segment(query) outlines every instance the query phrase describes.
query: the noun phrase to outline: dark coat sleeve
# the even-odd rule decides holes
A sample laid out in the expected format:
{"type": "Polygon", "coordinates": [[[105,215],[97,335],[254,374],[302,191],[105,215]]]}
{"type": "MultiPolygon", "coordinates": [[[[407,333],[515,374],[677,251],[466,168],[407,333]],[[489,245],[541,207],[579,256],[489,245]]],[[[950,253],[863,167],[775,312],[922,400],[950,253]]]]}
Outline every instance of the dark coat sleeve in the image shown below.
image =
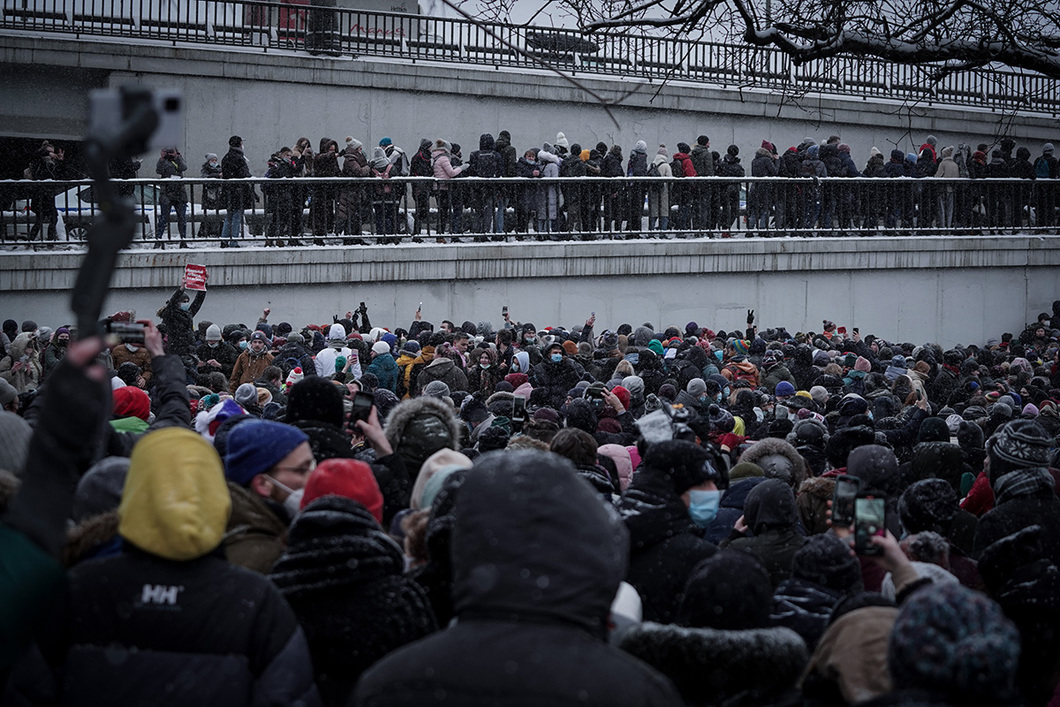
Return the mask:
{"type": "Polygon", "coordinates": [[[399,512],[408,508],[411,498],[412,484],[403,459],[399,454],[394,453],[377,459],[371,466],[384,499],[383,518],[383,527],[387,528],[395,515],[399,512]]]}

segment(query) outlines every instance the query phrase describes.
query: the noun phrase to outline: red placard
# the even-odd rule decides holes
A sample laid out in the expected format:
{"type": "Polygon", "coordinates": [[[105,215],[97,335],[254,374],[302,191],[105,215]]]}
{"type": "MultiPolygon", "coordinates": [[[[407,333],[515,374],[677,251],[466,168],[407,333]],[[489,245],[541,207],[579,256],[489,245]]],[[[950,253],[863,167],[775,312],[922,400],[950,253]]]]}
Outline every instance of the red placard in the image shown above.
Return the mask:
{"type": "Polygon", "coordinates": [[[184,278],[184,289],[189,290],[202,291],[206,291],[206,282],[208,277],[206,267],[202,265],[191,264],[187,264],[185,269],[184,278]]]}

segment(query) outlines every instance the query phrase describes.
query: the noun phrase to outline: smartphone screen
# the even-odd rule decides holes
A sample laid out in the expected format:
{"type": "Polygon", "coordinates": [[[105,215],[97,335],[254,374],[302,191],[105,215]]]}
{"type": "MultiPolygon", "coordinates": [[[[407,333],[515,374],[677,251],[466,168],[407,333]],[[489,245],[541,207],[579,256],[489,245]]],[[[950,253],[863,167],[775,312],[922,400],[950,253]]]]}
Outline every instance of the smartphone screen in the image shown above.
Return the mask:
{"type": "Polygon", "coordinates": [[[513,420],[526,420],[526,400],[524,396],[517,395],[513,397],[513,412],[512,416],[513,420]]]}
{"type": "Polygon", "coordinates": [[[871,542],[872,536],[885,536],[885,499],[869,498],[856,498],[855,503],[855,552],[862,555],[876,555],[881,554],[882,550],[871,542]]]}
{"type": "Polygon", "coordinates": [[[370,394],[361,392],[357,392],[354,396],[351,414],[351,420],[362,420],[367,421],[369,417],[371,409],[374,405],[374,397],[370,394]]]}
{"type": "Polygon", "coordinates": [[[832,511],[832,520],[833,526],[847,528],[854,524],[855,516],[855,502],[860,484],[859,478],[845,475],[836,476],[836,482],[834,491],[832,511]]]}

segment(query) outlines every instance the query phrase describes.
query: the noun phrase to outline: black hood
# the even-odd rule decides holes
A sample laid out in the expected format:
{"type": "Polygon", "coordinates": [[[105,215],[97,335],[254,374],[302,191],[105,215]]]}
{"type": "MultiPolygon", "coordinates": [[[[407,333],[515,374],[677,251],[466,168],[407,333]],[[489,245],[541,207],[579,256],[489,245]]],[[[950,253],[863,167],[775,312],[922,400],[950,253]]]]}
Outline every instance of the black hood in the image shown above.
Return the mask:
{"type": "Polygon", "coordinates": [[[495,142],[493,136],[488,133],[480,135],[479,146],[480,151],[495,151],[495,142]]]}
{"type": "Polygon", "coordinates": [[[456,519],[452,537],[453,595],[455,612],[463,619],[480,617],[507,620],[560,620],[600,634],[619,584],[626,574],[628,557],[628,534],[619,519],[565,458],[534,450],[493,452],[480,457],[461,488],[455,511],[456,519]]]}
{"type": "Polygon", "coordinates": [[[771,529],[782,529],[794,527],[797,522],[797,515],[794,495],[791,487],[778,479],[767,479],[754,487],[747,495],[744,506],[744,514],[746,523],[756,535],[771,529]]]}

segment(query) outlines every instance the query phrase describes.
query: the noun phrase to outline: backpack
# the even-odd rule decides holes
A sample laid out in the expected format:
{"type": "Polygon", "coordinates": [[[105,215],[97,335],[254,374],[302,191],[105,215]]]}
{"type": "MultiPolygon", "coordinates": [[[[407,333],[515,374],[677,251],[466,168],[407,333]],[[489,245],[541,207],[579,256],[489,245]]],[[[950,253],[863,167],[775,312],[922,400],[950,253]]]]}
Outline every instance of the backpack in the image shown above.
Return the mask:
{"type": "Polygon", "coordinates": [[[653,162],[648,169],[647,176],[652,177],[659,177],[660,175],[657,162],[653,162]]]}
{"type": "Polygon", "coordinates": [[[1034,165],[1036,178],[1041,179],[1048,179],[1051,175],[1051,168],[1048,160],[1043,155],[1036,160],[1034,165]]]}
{"type": "Polygon", "coordinates": [[[671,163],[671,169],[674,177],[685,177],[684,164],[682,160],[677,158],[674,158],[671,163]]]}
{"type": "Polygon", "coordinates": [[[494,178],[503,176],[504,168],[502,157],[495,151],[486,151],[478,153],[475,166],[475,176],[486,178],[494,178]]]}

